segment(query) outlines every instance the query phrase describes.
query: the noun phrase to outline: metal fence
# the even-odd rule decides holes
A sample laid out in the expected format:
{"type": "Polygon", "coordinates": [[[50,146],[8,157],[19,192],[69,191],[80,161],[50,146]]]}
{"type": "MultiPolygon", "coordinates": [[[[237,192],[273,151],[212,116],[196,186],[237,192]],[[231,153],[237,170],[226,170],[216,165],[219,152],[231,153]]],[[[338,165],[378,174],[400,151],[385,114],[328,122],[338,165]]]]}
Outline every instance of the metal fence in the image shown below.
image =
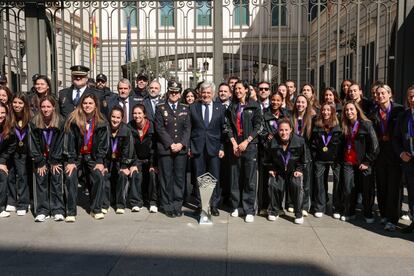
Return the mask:
{"type": "Polygon", "coordinates": [[[295,80],[299,85],[310,82],[319,90],[327,86],[339,87],[341,81],[346,78],[361,82],[366,91],[375,79],[392,83],[394,72],[393,60],[397,0],[241,0],[203,1],[36,1],[0,1],[0,27],[3,32],[0,38],[0,70],[8,76],[12,88],[16,91],[25,91],[31,87],[31,74],[41,72],[51,77],[55,91],[71,84],[69,67],[74,64],[83,64],[90,67],[92,77],[99,73],[106,74],[113,89],[120,78],[126,77],[132,80],[137,72],[144,70],[154,78],[163,80],[173,77],[182,82],[187,88],[204,79],[222,81],[235,74],[254,83],[263,79],[277,84],[287,79],[295,80]]]}

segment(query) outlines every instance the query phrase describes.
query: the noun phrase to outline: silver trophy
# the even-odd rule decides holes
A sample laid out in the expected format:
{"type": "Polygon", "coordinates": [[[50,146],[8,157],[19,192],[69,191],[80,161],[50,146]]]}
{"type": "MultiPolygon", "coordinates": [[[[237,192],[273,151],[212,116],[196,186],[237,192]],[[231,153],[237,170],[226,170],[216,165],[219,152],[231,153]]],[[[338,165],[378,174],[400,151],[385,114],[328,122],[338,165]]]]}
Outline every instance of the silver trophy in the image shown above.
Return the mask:
{"type": "Polygon", "coordinates": [[[211,225],[212,223],[210,209],[210,200],[217,183],[217,179],[208,172],[198,177],[197,178],[201,201],[201,208],[202,208],[199,221],[199,224],[206,225],[211,225]]]}

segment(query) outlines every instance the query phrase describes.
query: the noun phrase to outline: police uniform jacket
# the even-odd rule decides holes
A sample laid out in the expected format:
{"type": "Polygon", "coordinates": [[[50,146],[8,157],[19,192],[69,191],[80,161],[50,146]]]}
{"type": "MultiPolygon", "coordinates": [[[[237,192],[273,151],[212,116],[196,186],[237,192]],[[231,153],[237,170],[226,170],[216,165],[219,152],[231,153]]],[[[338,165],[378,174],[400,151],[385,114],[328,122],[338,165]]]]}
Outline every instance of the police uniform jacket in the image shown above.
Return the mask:
{"type": "Polygon", "coordinates": [[[97,89],[97,93],[101,93],[101,111],[107,118],[109,115],[110,110],[109,107],[109,102],[110,102],[112,98],[116,98],[118,95],[117,93],[113,93],[108,87],[104,87],[104,89],[103,90],[97,89]]]}
{"type": "Polygon", "coordinates": [[[134,99],[134,101],[136,101],[140,103],[142,103],[144,99],[145,99],[150,96],[149,95],[148,91],[146,89],[142,90],[137,87],[135,88],[134,89],[132,95],[134,99]]]}
{"type": "MultiPolygon", "coordinates": [[[[73,111],[76,107],[73,102],[74,95],[73,94],[74,86],[71,86],[71,87],[63,89],[59,91],[59,106],[61,115],[65,118],[73,111]]],[[[98,98],[101,112],[102,112],[102,107],[106,108],[107,104],[104,100],[103,93],[100,92],[93,88],[87,87],[83,93],[82,96],[86,93],[91,93],[95,94],[98,98]]]]}
{"type": "MultiPolygon", "coordinates": [[[[372,166],[378,155],[379,151],[379,145],[378,141],[372,122],[368,121],[363,121],[359,120],[359,129],[354,141],[355,145],[355,149],[357,156],[357,163],[372,166]]],[[[344,150],[347,150],[346,145],[346,137],[343,137],[344,141],[344,146],[345,144],[344,150]]]]}
{"type": "Polygon", "coordinates": [[[47,151],[47,144],[43,135],[43,130],[47,130],[45,129],[36,127],[32,122],[31,124],[32,130],[30,136],[32,146],[31,153],[36,168],[42,167],[48,163],[52,165],[56,165],[61,164],[63,160],[62,156],[63,152],[64,123],[64,119],[60,117],[58,127],[48,128],[53,131],[53,133],[50,146],[47,157],[45,154],[47,151]]]}
{"type": "MultiPolygon", "coordinates": [[[[397,156],[400,156],[402,152],[407,152],[413,155],[414,147],[414,139],[410,139],[410,136],[408,126],[410,119],[413,115],[412,109],[407,109],[399,115],[396,124],[394,128],[394,134],[392,140],[392,144],[394,151],[397,156]]],[[[410,163],[414,162],[411,158],[410,163]]],[[[412,127],[414,128],[414,124],[412,127]]]]}
{"type": "Polygon", "coordinates": [[[322,151],[325,146],[322,137],[323,134],[327,139],[328,134],[324,128],[319,127],[315,126],[312,131],[310,142],[310,147],[312,159],[315,161],[330,162],[341,162],[343,155],[343,134],[341,129],[339,125],[337,125],[329,132],[333,135],[327,146],[328,151],[322,151]]]}
{"type": "Polygon", "coordinates": [[[131,166],[134,160],[134,150],[132,134],[131,130],[126,123],[121,122],[117,133],[115,137],[118,138],[118,143],[117,147],[118,155],[115,160],[112,157],[112,143],[113,137],[110,133],[109,137],[109,141],[108,150],[106,158],[107,162],[108,160],[120,162],[120,168],[125,169],[131,166]]]}
{"type": "Polygon", "coordinates": [[[258,144],[258,136],[263,130],[263,126],[262,119],[263,121],[262,111],[259,104],[255,101],[249,99],[246,106],[243,111],[243,126],[242,124],[243,132],[241,138],[237,137],[237,128],[236,124],[237,120],[237,112],[238,104],[237,102],[233,102],[226,111],[226,120],[225,131],[229,138],[229,139],[234,138],[239,143],[245,140],[250,136],[254,139],[249,144],[258,144]],[[237,140],[240,139],[240,141],[237,140]]]}
{"type": "Polygon", "coordinates": [[[170,146],[174,143],[180,143],[184,146],[179,154],[186,154],[188,150],[190,140],[191,126],[190,116],[189,109],[188,105],[181,103],[176,102],[177,106],[175,113],[168,103],[162,103],[157,105],[155,117],[155,128],[157,135],[157,151],[159,155],[167,155],[171,154],[170,146]]]}
{"type": "MultiPolygon", "coordinates": [[[[94,161],[99,164],[104,164],[104,160],[107,154],[109,145],[109,126],[107,122],[105,122],[96,124],[94,130],[92,138],[92,147],[91,156],[94,161]]],[[[70,133],[65,133],[64,142],[64,151],[65,161],[70,164],[76,163],[80,163],[81,157],[80,151],[83,144],[83,136],[80,131],[78,127],[75,123],[72,123],[70,127],[70,133]]]]}
{"type": "Polygon", "coordinates": [[[376,106],[373,113],[372,112],[371,118],[376,133],[379,141],[380,149],[381,153],[385,153],[388,159],[389,157],[396,162],[399,162],[399,155],[395,154],[392,148],[392,143],[391,141],[398,118],[400,114],[404,112],[404,108],[402,105],[392,102],[391,103],[391,108],[389,117],[386,129],[386,134],[382,133],[382,126],[380,114],[379,112],[380,108],[379,106],[376,106]]]}
{"type": "Polygon", "coordinates": [[[154,127],[154,123],[148,120],[150,125],[147,131],[144,136],[142,141],[141,141],[135,121],[132,121],[128,124],[132,132],[132,137],[134,148],[134,165],[141,167],[142,163],[149,163],[150,166],[156,166],[156,149],[155,136],[156,138],[154,127]]]}
{"type": "Polygon", "coordinates": [[[284,150],[279,136],[277,136],[272,140],[272,144],[270,149],[271,155],[270,153],[271,160],[267,161],[271,164],[270,166],[270,170],[276,171],[277,174],[284,176],[289,175],[296,171],[303,172],[308,158],[308,154],[307,149],[304,138],[294,133],[292,133],[286,152],[284,150]],[[282,156],[286,156],[287,152],[290,152],[290,158],[285,169],[285,164],[282,156]]]}
{"type": "MultiPolygon", "coordinates": [[[[2,165],[6,165],[7,161],[10,159],[13,154],[15,150],[17,139],[16,135],[14,134],[13,130],[10,130],[9,136],[5,139],[1,138],[0,141],[0,164],[2,165]]],[[[0,133],[2,133],[4,127],[0,127],[0,133]]]]}

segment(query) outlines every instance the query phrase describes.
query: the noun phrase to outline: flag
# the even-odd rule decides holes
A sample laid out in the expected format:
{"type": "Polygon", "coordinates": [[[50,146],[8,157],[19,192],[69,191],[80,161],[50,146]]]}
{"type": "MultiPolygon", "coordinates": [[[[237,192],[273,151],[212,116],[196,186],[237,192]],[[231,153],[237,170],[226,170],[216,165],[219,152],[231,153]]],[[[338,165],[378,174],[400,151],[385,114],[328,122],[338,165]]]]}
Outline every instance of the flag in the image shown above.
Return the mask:
{"type": "Polygon", "coordinates": [[[96,19],[94,14],[92,21],[92,41],[90,51],[92,63],[95,64],[96,62],[96,49],[99,45],[99,39],[97,34],[96,19]]]}
{"type": "Polygon", "coordinates": [[[127,20],[127,36],[126,41],[125,58],[125,62],[127,63],[131,61],[131,25],[130,18],[128,15],[127,20]]]}

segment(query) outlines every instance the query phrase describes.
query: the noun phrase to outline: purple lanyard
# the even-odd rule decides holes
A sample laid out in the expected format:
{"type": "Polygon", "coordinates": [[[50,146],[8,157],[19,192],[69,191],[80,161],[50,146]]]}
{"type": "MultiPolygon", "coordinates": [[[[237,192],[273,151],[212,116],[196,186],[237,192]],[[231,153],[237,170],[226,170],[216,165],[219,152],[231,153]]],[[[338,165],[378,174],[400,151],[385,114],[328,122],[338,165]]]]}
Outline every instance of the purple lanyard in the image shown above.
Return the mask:
{"type": "Polygon", "coordinates": [[[243,125],[243,113],[244,109],[246,106],[247,105],[243,105],[239,103],[237,109],[236,114],[237,112],[237,116],[240,116],[240,124],[242,128],[243,125]]]}
{"type": "Polygon", "coordinates": [[[281,154],[282,160],[283,162],[285,167],[285,171],[287,171],[287,166],[291,157],[291,152],[288,150],[286,154],[286,156],[282,151],[282,156],[281,154]]]}
{"type": "Polygon", "coordinates": [[[42,133],[43,131],[43,136],[45,141],[47,145],[47,147],[50,147],[53,135],[53,130],[51,129],[47,129],[49,130],[43,130],[42,133]]]}
{"type": "Polygon", "coordinates": [[[277,120],[273,120],[275,121],[272,121],[272,126],[275,132],[276,131],[278,130],[278,125],[277,120]]]}
{"type": "Polygon", "coordinates": [[[357,120],[354,124],[352,128],[352,132],[351,135],[348,135],[347,142],[347,147],[349,151],[352,147],[352,142],[357,132],[359,125],[359,121],[357,120]]]}
{"type": "Polygon", "coordinates": [[[17,136],[19,141],[22,142],[27,133],[27,129],[24,130],[22,134],[21,130],[15,127],[15,133],[17,136]]]}
{"type": "Polygon", "coordinates": [[[390,101],[389,107],[386,109],[385,113],[386,111],[386,121],[382,120],[381,111],[383,110],[379,107],[380,118],[380,122],[381,132],[383,134],[385,134],[386,129],[385,128],[385,124],[388,123],[389,118],[391,110],[391,105],[392,105],[390,101]]]}
{"type": "Polygon", "coordinates": [[[408,128],[409,136],[410,138],[414,138],[414,120],[413,116],[414,118],[414,113],[413,113],[408,122],[408,128]]]}
{"type": "Polygon", "coordinates": [[[332,137],[332,133],[329,133],[327,137],[323,134],[321,136],[325,147],[328,145],[332,137]]]}
{"type": "Polygon", "coordinates": [[[115,137],[111,138],[111,145],[112,153],[115,153],[117,151],[118,141],[119,143],[119,139],[118,137],[115,137]]]}
{"type": "Polygon", "coordinates": [[[89,142],[91,138],[92,134],[93,119],[90,119],[89,121],[88,119],[89,129],[85,132],[84,137],[84,146],[88,146],[89,142]]]}

